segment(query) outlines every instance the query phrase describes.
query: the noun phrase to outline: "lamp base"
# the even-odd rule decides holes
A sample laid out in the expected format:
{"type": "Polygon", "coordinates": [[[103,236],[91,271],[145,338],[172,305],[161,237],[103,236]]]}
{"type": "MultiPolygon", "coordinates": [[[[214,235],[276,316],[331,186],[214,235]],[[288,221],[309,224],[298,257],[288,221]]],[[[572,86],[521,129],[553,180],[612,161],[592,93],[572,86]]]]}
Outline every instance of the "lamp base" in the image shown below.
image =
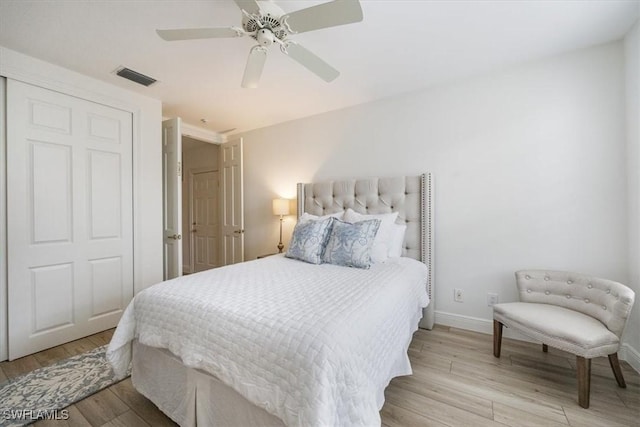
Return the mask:
{"type": "Polygon", "coordinates": [[[280,226],[279,243],[277,247],[279,251],[279,253],[282,253],[283,251],[284,245],[282,241],[282,231],[283,217],[281,214],[280,219],[280,226]]]}

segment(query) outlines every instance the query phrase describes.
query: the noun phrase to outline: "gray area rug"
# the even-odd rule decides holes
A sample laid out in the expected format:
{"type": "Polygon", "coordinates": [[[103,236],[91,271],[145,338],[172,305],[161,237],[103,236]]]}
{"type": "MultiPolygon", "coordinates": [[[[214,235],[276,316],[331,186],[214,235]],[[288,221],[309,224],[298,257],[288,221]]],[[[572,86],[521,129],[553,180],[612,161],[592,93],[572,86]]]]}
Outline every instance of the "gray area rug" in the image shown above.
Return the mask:
{"type": "Polygon", "coordinates": [[[4,427],[23,426],[40,419],[66,419],[69,415],[63,408],[107,387],[116,382],[112,369],[105,357],[106,345],[90,351],[58,362],[50,366],[38,369],[0,384],[0,426],[4,427]]]}

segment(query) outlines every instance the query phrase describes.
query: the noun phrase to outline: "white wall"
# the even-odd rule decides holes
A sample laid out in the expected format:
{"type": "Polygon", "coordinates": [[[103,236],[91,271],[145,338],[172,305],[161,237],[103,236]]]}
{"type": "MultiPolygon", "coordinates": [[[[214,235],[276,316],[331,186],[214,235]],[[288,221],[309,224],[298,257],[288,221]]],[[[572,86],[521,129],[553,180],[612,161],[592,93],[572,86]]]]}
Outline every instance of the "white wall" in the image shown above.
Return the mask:
{"type": "MultiPolygon", "coordinates": [[[[622,46],[619,42],[566,54],[452,84],[244,133],[245,147],[245,219],[247,260],[273,251],[277,242],[278,224],[270,209],[271,199],[278,196],[295,197],[295,182],[359,176],[435,173],[435,249],[436,309],[442,319],[460,318],[491,319],[492,309],[485,304],[487,291],[498,291],[501,301],[517,300],[513,271],[524,268],[543,268],[573,270],[626,282],[628,277],[627,248],[625,113],[622,46]],[[453,287],[464,289],[464,303],[453,302],[453,287]]],[[[294,222],[293,218],[286,225],[287,242],[294,222]]]]}
{"type": "MultiPolygon", "coordinates": [[[[134,289],[136,293],[149,286],[162,280],[162,199],[161,138],[161,105],[160,101],[127,91],[97,80],[19,53],[0,46],[0,75],[67,94],[131,112],[133,116],[134,210],[134,289]]],[[[6,341],[6,330],[0,330],[0,356],[2,356],[3,345],[6,341]]],[[[5,191],[0,186],[0,199],[6,199],[5,191]]],[[[2,316],[6,316],[6,304],[0,306],[2,316]]],[[[5,248],[5,234],[0,239],[0,247],[5,248]]],[[[3,248],[0,253],[5,256],[3,248]]]]}
{"type": "Polygon", "coordinates": [[[640,23],[637,22],[633,29],[629,32],[624,41],[625,57],[626,128],[627,132],[628,213],[629,247],[629,285],[636,293],[636,300],[635,307],[632,313],[630,323],[635,326],[627,329],[624,338],[629,347],[625,349],[629,353],[624,356],[640,372],[640,23]]]}

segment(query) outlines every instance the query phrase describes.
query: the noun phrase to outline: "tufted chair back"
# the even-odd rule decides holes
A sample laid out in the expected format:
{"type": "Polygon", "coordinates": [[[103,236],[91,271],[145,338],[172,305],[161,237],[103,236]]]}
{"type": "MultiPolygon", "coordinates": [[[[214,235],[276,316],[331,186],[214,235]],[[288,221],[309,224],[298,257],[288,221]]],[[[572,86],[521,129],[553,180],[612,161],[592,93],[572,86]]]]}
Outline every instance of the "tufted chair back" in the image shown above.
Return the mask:
{"type": "Polygon", "coordinates": [[[572,272],[541,270],[522,270],[515,273],[521,302],[548,304],[563,307],[586,314],[599,320],[612,332],[620,338],[634,302],[635,295],[633,291],[621,283],[572,272]]]}

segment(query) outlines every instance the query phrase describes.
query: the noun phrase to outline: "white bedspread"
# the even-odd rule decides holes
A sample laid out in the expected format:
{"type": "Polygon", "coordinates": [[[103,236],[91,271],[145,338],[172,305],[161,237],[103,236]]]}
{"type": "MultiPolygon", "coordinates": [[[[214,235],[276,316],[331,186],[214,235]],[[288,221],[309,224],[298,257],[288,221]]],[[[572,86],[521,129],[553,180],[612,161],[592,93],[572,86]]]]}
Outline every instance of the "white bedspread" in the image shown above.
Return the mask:
{"type": "Polygon", "coordinates": [[[427,266],[412,259],[402,258],[374,265],[368,270],[329,265],[313,265],[279,256],[272,257],[207,271],[164,282],[140,292],[126,309],[108,349],[107,356],[118,376],[123,376],[131,360],[131,341],[136,338],[145,345],[169,349],[189,367],[201,369],[214,375],[253,403],[282,419],[289,426],[323,426],[380,425],[379,411],[384,401],[383,390],[394,376],[411,374],[406,351],[428,297],[426,291],[427,266]]]}

